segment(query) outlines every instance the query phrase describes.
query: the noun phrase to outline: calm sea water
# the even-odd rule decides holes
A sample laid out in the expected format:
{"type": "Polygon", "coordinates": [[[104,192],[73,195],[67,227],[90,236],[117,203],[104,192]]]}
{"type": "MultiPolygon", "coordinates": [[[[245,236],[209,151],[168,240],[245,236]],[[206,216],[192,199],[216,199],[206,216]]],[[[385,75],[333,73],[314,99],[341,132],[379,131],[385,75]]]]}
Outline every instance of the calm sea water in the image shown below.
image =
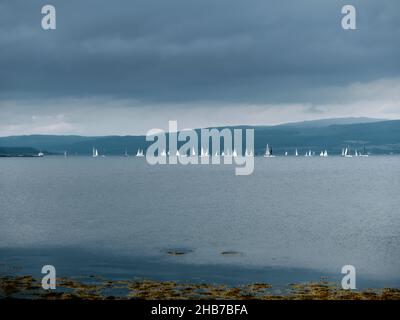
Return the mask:
{"type": "Polygon", "coordinates": [[[144,159],[116,157],[93,159],[89,157],[48,157],[42,158],[0,159],[0,273],[40,275],[41,265],[55,264],[59,276],[102,275],[114,278],[140,277],[159,279],[236,283],[260,281],[281,284],[311,280],[327,275],[333,279],[340,279],[341,266],[349,264],[356,266],[359,286],[400,286],[400,157],[376,157],[367,158],[315,157],[256,159],[254,173],[250,176],[235,176],[233,166],[149,166],[144,159]],[[184,250],[187,254],[174,256],[167,254],[172,250],[184,250]],[[234,251],[235,254],[222,255],[223,251],[234,251]]]}

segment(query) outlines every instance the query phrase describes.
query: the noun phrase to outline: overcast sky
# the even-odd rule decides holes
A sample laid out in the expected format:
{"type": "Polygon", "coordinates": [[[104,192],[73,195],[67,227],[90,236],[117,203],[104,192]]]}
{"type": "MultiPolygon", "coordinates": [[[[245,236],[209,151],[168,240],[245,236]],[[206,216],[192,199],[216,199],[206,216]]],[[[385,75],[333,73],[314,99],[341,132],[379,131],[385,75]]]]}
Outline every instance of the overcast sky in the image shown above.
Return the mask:
{"type": "Polygon", "coordinates": [[[18,0],[8,1],[0,0],[0,136],[38,133],[49,134],[77,134],[92,135],[144,133],[151,128],[166,128],[169,120],[178,120],[179,129],[231,124],[271,124],[331,117],[364,116],[392,119],[400,119],[400,1],[396,0],[173,0],[51,0],[18,0]],[[41,27],[41,7],[46,4],[55,5],[57,12],[57,30],[44,32],[41,27]],[[346,4],[353,4],[357,10],[357,30],[351,31],[341,29],[341,7],[346,4]]]}

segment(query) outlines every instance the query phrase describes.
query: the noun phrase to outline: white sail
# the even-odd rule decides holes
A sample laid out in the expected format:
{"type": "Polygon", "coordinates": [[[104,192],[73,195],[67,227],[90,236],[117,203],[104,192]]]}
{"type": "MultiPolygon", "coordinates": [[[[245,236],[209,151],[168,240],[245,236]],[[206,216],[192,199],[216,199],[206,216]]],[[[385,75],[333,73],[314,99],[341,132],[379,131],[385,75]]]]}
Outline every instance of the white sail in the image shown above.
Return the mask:
{"type": "Polygon", "coordinates": [[[344,155],[344,156],[348,158],[352,157],[353,156],[349,154],[349,152],[348,148],[345,148],[344,155]]]}
{"type": "Polygon", "coordinates": [[[324,157],[328,157],[328,153],[326,149],[324,152],[324,157]]]}
{"type": "Polygon", "coordinates": [[[286,150],[285,155],[286,156],[288,156],[288,152],[286,150]]]}
{"type": "Polygon", "coordinates": [[[267,143],[265,154],[264,156],[266,157],[270,157],[271,153],[270,152],[269,146],[267,143]]]}
{"type": "Polygon", "coordinates": [[[235,157],[239,156],[238,155],[236,150],[234,148],[232,156],[235,157]]]}
{"type": "Polygon", "coordinates": [[[137,152],[136,157],[143,157],[144,155],[144,151],[143,150],[139,148],[137,152]]]}
{"type": "Polygon", "coordinates": [[[367,154],[366,150],[364,146],[362,154],[361,152],[359,152],[359,156],[362,157],[368,157],[368,152],[367,154]]]}
{"type": "Polygon", "coordinates": [[[265,154],[264,157],[271,158],[275,157],[275,155],[273,155],[272,148],[271,149],[267,143],[265,154]]]}
{"type": "Polygon", "coordinates": [[[98,150],[95,148],[93,148],[93,151],[92,156],[94,157],[98,157],[98,150]]]}
{"type": "Polygon", "coordinates": [[[245,156],[248,157],[252,157],[253,156],[253,152],[251,151],[252,150],[248,151],[247,147],[245,151],[245,156]]]}
{"type": "Polygon", "coordinates": [[[165,150],[164,149],[161,153],[161,156],[164,157],[167,155],[165,150]]]}
{"type": "Polygon", "coordinates": [[[194,148],[192,148],[192,156],[196,156],[196,153],[194,148]]]}
{"type": "Polygon", "coordinates": [[[295,151],[295,156],[297,157],[299,155],[298,152],[297,147],[295,151]]]}

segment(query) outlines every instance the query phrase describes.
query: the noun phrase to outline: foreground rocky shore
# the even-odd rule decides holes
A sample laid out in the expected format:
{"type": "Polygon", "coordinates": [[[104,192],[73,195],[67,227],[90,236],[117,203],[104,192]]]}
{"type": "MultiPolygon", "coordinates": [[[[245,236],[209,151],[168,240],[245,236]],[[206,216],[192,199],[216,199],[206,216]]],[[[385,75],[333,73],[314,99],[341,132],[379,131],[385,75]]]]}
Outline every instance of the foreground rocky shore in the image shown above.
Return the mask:
{"type": "Polygon", "coordinates": [[[86,278],[57,278],[57,290],[43,291],[40,281],[30,276],[2,276],[0,280],[0,298],[45,299],[67,300],[72,299],[102,300],[107,299],[140,299],[153,300],[186,299],[247,300],[251,299],[270,300],[314,299],[319,300],[400,300],[400,289],[382,289],[376,290],[372,289],[361,291],[349,291],[340,289],[334,284],[324,281],[290,285],[285,289],[277,292],[271,285],[264,283],[257,283],[234,287],[210,284],[191,284],[168,281],[134,280],[110,280],[93,276],[86,278]]]}

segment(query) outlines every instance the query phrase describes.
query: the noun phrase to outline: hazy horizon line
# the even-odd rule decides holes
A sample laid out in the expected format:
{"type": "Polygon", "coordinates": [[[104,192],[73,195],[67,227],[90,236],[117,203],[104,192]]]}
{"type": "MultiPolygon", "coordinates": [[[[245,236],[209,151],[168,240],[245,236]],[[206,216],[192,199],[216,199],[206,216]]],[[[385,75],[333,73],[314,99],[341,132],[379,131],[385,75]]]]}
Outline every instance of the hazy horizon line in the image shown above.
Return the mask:
{"type": "MultiPolygon", "coordinates": [[[[190,128],[193,130],[197,130],[213,128],[222,128],[245,127],[251,127],[255,128],[262,127],[274,127],[286,125],[290,125],[310,123],[317,122],[326,121],[355,120],[368,120],[368,122],[357,122],[337,124],[335,125],[342,125],[365,124],[377,122],[392,121],[399,121],[400,119],[375,118],[362,116],[357,117],[353,116],[351,117],[343,117],[323,118],[297,121],[283,122],[275,124],[259,124],[255,125],[247,124],[235,124],[212,126],[206,126],[202,127],[190,128]]],[[[140,134],[111,134],[103,135],[73,134],[75,133],[67,134],[62,134],[40,133],[30,133],[32,134],[8,135],[4,136],[0,135],[0,138],[16,137],[31,136],[63,136],[67,137],[69,136],[92,137],[113,137],[111,136],[120,137],[135,137],[146,136],[146,133],[140,134]]],[[[189,130],[189,128],[178,129],[178,133],[180,131],[189,130]]],[[[167,132],[169,131],[165,130],[167,132]]]]}

